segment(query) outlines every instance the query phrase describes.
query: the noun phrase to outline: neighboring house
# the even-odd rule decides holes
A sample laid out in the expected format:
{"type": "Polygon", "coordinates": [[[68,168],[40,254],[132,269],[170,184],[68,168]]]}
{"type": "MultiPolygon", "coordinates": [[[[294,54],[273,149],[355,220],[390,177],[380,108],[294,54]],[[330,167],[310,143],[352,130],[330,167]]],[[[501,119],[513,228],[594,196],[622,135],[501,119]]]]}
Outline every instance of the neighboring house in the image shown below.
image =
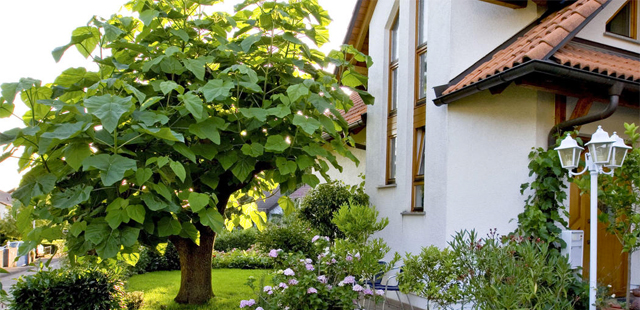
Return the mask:
{"type": "MultiPolygon", "coordinates": [[[[269,195],[263,200],[259,200],[257,203],[258,211],[265,212],[267,215],[268,221],[275,217],[281,217],[283,214],[283,209],[278,205],[278,200],[282,195],[278,187],[274,192],[269,195]]],[[[292,200],[297,203],[304,197],[311,188],[309,185],[304,185],[289,195],[292,200]]]]}
{"type": "MultiPolygon", "coordinates": [[[[376,105],[367,107],[366,146],[366,189],[372,202],[391,223],[381,234],[393,251],[418,253],[423,246],[434,245],[445,247],[455,232],[465,229],[475,229],[482,235],[494,227],[503,235],[517,228],[517,215],[523,211],[525,196],[520,194],[520,184],[530,181],[527,156],[533,147],[548,148],[549,134],[561,131],[555,126],[568,120],[591,116],[599,121],[588,120],[579,128],[581,135],[589,138],[599,124],[611,134],[615,131],[624,136],[623,122],[640,124],[640,32],[638,19],[640,6],[636,0],[521,1],[517,0],[358,0],[345,43],[350,43],[373,58],[373,66],[368,69],[368,90],[376,99],[376,105]],[[607,110],[611,115],[598,115],[607,110]]],[[[611,283],[616,291],[624,291],[626,274],[626,257],[616,254],[615,242],[601,241],[599,283],[611,283]]],[[[570,194],[570,221],[572,229],[587,229],[588,201],[573,189],[570,194]]],[[[640,285],[640,268],[633,268],[632,284],[640,285]]],[[[633,257],[633,266],[640,266],[640,252],[633,257]]],[[[588,266],[588,246],[586,242],[584,266],[588,266]]]]}
{"type": "Polygon", "coordinates": [[[12,199],[11,194],[3,191],[0,191],[0,218],[4,218],[6,214],[7,214],[9,209],[12,205],[12,199]]]}

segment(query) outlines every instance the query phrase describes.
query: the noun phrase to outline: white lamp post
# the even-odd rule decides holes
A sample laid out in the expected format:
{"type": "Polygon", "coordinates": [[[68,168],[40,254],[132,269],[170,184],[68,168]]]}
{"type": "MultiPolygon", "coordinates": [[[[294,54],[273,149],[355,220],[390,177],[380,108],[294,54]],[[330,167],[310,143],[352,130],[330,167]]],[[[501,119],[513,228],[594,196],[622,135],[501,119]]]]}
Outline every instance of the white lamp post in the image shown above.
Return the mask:
{"type": "Polygon", "coordinates": [[[597,244],[598,176],[600,174],[612,175],[615,168],[622,166],[627,152],[631,147],[625,145],[623,141],[615,132],[611,137],[599,125],[597,130],[592,136],[591,140],[586,145],[590,153],[585,154],[586,164],[583,171],[576,173],[571,171],[578,167],[580,154],[583,148],[579,146],[575,140],[568,134],[559,147],[555,148],[558,152],[561,162],[562,167],[568,169],[571,176],[581,175],[589,169],[591,178],[590,189],[591,193],[590,200],[590,250],[589,297],[590,310],[596,310],[595,304],[597,288],[597,244]],[[608,172],[604,171],[603,167],[609,168],[608,172]]]}

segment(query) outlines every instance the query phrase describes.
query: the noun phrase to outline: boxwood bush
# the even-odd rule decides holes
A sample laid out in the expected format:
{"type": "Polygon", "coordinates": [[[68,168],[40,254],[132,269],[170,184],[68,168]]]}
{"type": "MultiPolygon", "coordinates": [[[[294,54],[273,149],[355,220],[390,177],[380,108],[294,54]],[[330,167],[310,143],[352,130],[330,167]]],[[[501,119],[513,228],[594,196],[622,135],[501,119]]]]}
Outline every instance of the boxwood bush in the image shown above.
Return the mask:
{"type": "Polygon", "coordinates": [[[156,271],[161,271],[180,270],[180,265],[179,256],[175,247],[171,242],[160,244],[155,248],[149,247],[144,247],[140,254],[140,258],[134,267],[130,267],[130,274],[139,274],[156,271]]]}
{"type": "Polygon", "coordinates": [[[235,229],[231,231],[224,230],[221,234],[217,235],[215,240],[214,249],[217,251],[229,252],[233,249],[247,250],[256,243],[258,232],[256,228],[240,229],[235,229]]]}
{"type": "Polygon", "coordinates": [[[126,301],[127,295],[123,288],[124,284],[115,274],[104,269],[95,268],[83,269],[73,268],[75,269],[60,269],[48,271],[41,271],[33,275],[20,278],[11,293],[11,300],[10,309],[17,310],[53,310],[66,309],[89,310],[107,310],[126,309],[126,301]]]}

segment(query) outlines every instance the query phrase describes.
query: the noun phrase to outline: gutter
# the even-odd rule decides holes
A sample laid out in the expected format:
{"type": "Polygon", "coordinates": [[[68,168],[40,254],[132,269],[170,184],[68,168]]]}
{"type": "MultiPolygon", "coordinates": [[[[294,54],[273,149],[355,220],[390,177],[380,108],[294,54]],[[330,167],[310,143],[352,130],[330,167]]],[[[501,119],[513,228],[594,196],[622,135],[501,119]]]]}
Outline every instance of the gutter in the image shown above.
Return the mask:
{"type": "Polygon", "coordinates": [[[474,94],[505,83],[511,82],[521,77],[534,73],[540,73],[580,81],[587,81],[611,86],[617,83],[621,84],[623,88],[632,89],[637,91],[640,90],[640,82],[636,82],[615,77],[608,76],[562,65],[550,61],[536,60],[529,61],[470,85],[466,87],[446,95],[434,99],[433,102],[438,106],[444,105],[474,94]]]}
{"type": "Polygon", "coordinates": [[[548,149],[553,148],[556,144],[556,140],[555,135],[556,133],[561,136],[565,130],[570,130],[574,127],[590,123],[607,118],[613,114],[614,114],[618,106],[620,95],[625,86],[620,82],[615,82],[609,89],[610,102],[606,108],[598,113],[593,115],[589,115],[565,121],[554,126],[550,131],[548,135],[548,149]]]}

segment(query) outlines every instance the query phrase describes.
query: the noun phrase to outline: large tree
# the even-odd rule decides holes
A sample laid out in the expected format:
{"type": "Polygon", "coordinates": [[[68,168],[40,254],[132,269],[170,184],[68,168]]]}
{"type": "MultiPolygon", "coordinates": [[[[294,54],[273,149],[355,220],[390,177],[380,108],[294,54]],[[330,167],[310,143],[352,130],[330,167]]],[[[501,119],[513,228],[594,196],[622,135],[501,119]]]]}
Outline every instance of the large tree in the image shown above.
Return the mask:
{"type": "MultiPolygon", "coordinates": [[[[179,253],[182,272],[181,288],[175,300],[180,303],[203,303],[213,297],[211,285],[211,254],[215,237],[225,226],[263,224],[265,217],[250,203],[252,198],[277,185],[284,194],[304,183],[315,186],[319,181],[312,171],[326,172],[330,165],[339,168],[333,152],[357,161],[346,146],[354,141],[348,136],[348,126],[338,110],[348,110],[352,104],[343,87],[359,92],[367,104],[373,102],[372,96],[356,88],[366,83],[366,78],[354,71],[351,64],[356,61],[372,64],[369,58],[348,46],[327,56],[309,46],[319,46],[327,42],[329,17],[315,0],[291,0],[287,3],[250,0],[236,6],[234,15],[214,11],[216,0],[133,0],[126,5],[132,16],[113,15],[110,19],[93,18],[88,24],[73,31],[71,42],[52,51],[56,61],[72,46],[99,66],[97,73],[81,67],[64,70],[50,85],[31,78],[1,85],[0,117],[13,117],[14,100],[18,94],[29,109],[22,118],[26,127],[0,132],[0,146],[4,145],[1,160],[13,155],[21,148],[20,170],[28,170],[14,194],[19,224],[27,242],[23,252],[48,239],[66,238],[70,255],[96,254],[103,258],[119,258],[135,263],[140,244],[153,244],[171,239],[179,253]],[[330,64],[337,65],[338,78],[324,68],[330,64]],[[33,228],[29,223],[35,218],[46,224],[33,228]]],[[[287,211],[292,208],[292,201],[285,196],[279,202],[287,211]]]]}

